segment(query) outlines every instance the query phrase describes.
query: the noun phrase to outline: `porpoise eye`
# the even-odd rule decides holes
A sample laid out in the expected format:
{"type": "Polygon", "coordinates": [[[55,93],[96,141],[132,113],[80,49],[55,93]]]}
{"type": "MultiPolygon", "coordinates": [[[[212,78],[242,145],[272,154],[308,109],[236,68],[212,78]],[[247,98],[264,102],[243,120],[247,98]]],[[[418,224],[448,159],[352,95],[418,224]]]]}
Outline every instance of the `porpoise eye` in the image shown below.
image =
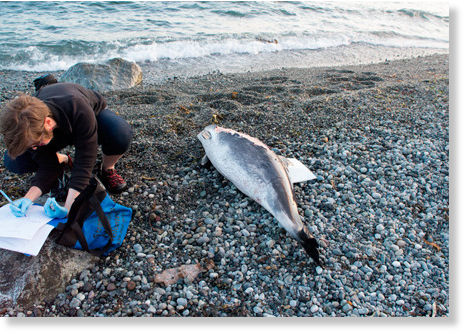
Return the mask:
{"type": "Polygon", "coordinates": [[[201,134],[204,139],[211,139],[211,134],[207,131],[203,131],[201,134]]]}

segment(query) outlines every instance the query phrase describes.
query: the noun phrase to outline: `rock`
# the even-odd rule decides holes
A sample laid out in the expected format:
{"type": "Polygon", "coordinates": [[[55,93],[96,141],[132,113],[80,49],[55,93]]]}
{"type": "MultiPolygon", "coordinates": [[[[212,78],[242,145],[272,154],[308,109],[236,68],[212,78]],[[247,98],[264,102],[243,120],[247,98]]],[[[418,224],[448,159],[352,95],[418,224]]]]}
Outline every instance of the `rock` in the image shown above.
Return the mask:
{"type": "Polygon", "coordinates": [[[398,261],[393,261],[392,265],[396,268],[397,268],[401,267],[401,263],[398,261]]]}
{"type": "Polygon", "coordinates": [[[80,306],[81,302],[79,299],[75,298],[73,298],[70,303],[69,306],[72,308],[76,308],[80,306]]]}
{"type": "Polygon", "coordinates": [[[178,298],[177,300],[177,304],[180,306],[186,306],[188,302],[187,299],[183,298],[178,298]]]}
{"type": "Polygon", "coordinates": [[[131,291],[135,289],[136,285],[137,284],[133,281],[128,281],[127,284],[127,290],[131,291]]]}
{"type": "Polygon", "coordinates": [[[135,244],[133,247],[135,252],[138,253],[144,252],[143,251],[143,249],[141,245],[139,244],[135,244]]]}
{"type": "Polygon", "coordinates": [[[27,256],[20,253],[0,249],[0,307],[11,307],[17,305],[24,307],[28,307],[34,304],[38,304],[43,301],[50,302],[60,293],[64,292],[67,284],[71,278],[86,269],[92,266],[99,259],[85,252],[58,245],[52,240],[53,232],[45,243],[37,256],[27,256]]]}
{"type": "Polygon", "coordinates": [[[182,278],[188,282],[192,282],[201,272],[206,271],[214,267],[214,262],[206,260],[206,266],[204,267],[199,264],[181,265],[180,267],[167,269],[162,272],[155,275],[154,280],[155,283],[162,283],[166,286],[172,285],[182,278]]]}
{"type": "Polygon", "coordinates": [[[263,311],[259,306],[255,306],[253,309],[253,311],[257,314],[262,314],[263,312],[263,311]]]}
{"type": "Polygon", "coordinates": [[[76,295],[76,298],[81,301],[83,301],[85,299],[85,295],[82,293],[80,293],[76,295]]]}
{"type": "Polygon", "coordinates": [[[131,62],[120,58],[114,58],[100,64],[86,63],[78,63],[69,68],[61,77],[59,81],[62,82],[72,82],[97,91],[103,92],[126,89],[133,87],[141,83],[143,75],[140,67],[135,62],[131,62]]]}
{"type": "Polygon", "coordinates": [[[342,308],[343,312],[347,313],[348,312],[352,310],[353,308],[350,304],[346,303],[342,308]]]}

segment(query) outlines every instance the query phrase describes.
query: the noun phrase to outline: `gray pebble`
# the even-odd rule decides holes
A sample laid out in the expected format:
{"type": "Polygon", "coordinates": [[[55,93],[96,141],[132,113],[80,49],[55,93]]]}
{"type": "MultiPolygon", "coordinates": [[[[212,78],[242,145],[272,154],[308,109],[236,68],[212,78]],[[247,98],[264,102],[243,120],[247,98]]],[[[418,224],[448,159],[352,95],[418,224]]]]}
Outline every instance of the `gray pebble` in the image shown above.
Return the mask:
{"type": "Polygon", "coordinates": [[[134,246],[133,247],[136,254],[138,253],[142,253],[143,251],[143,249],[141,245],[139,244],[134,244],[134,246]]]}
{"type": "Polygon", "coordinates": [[[188,302],[186,298],[179,298],[176,300],[177,304],[177,305],[184,306],[185,306],[189,303],[188,302]]]}
{"type": "Polygon", "coordinates": [[[80,306],[81,302],[82,301],[76,298],[73,298],[70,303],[69,306],[72,308],[76,308],[80,306]]]}

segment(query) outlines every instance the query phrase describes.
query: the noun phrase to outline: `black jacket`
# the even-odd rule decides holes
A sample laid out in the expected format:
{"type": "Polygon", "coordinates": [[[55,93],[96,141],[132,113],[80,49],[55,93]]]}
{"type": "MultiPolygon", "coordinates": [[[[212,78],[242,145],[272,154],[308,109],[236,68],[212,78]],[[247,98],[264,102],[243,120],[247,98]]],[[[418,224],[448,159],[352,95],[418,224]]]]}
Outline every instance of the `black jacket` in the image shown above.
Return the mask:
{"type": "Polygon", "coordinates": [[[48,145],[39,147],[33,153],[33,158],[38,165],[38,170],[32,181],[32,185],[40,188],[44,194],[49,192],[59,173],[59,167],[56,152],[70,145],[75,146],[75,154],[70,182],[70,188],[81,191],[88,185],[96,159],[98,144],[97,122],[96,117],[106,106],[106,101],[99,93],[85,88],[77,84],[69,83],[56,83],[42,88],[36,93],[36,97],[43,101],[50,109],[57,126],[53,132],[53,138],[48,145]]]}

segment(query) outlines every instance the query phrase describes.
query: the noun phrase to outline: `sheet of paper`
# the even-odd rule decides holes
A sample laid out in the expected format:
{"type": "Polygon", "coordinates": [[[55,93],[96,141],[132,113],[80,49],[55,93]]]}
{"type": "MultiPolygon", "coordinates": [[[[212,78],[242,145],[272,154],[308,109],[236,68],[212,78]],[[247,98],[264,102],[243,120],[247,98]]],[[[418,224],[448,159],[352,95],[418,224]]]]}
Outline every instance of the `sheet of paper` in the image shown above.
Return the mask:
{"type": "Polygon", "coordinates": [[[31,239],[37,233],[40,228],[53,219],[45,215],[43,206],[37,205],[31,205],[27,211],[25,217],[18,217],[14,216],[9,207],[10,203],[0,208],[0,237],[31,239]]]}
{"type": "Polygon", "coordinates": [[[0,237],[0,248],[6,249],[18,252],[35,256],[37,255],[45,242],[48,236],[54,227],[48,224],[46,224],[41,227],[38,230],[34,235],[32,239],[10,238],[4,237],[0,237]]]}

